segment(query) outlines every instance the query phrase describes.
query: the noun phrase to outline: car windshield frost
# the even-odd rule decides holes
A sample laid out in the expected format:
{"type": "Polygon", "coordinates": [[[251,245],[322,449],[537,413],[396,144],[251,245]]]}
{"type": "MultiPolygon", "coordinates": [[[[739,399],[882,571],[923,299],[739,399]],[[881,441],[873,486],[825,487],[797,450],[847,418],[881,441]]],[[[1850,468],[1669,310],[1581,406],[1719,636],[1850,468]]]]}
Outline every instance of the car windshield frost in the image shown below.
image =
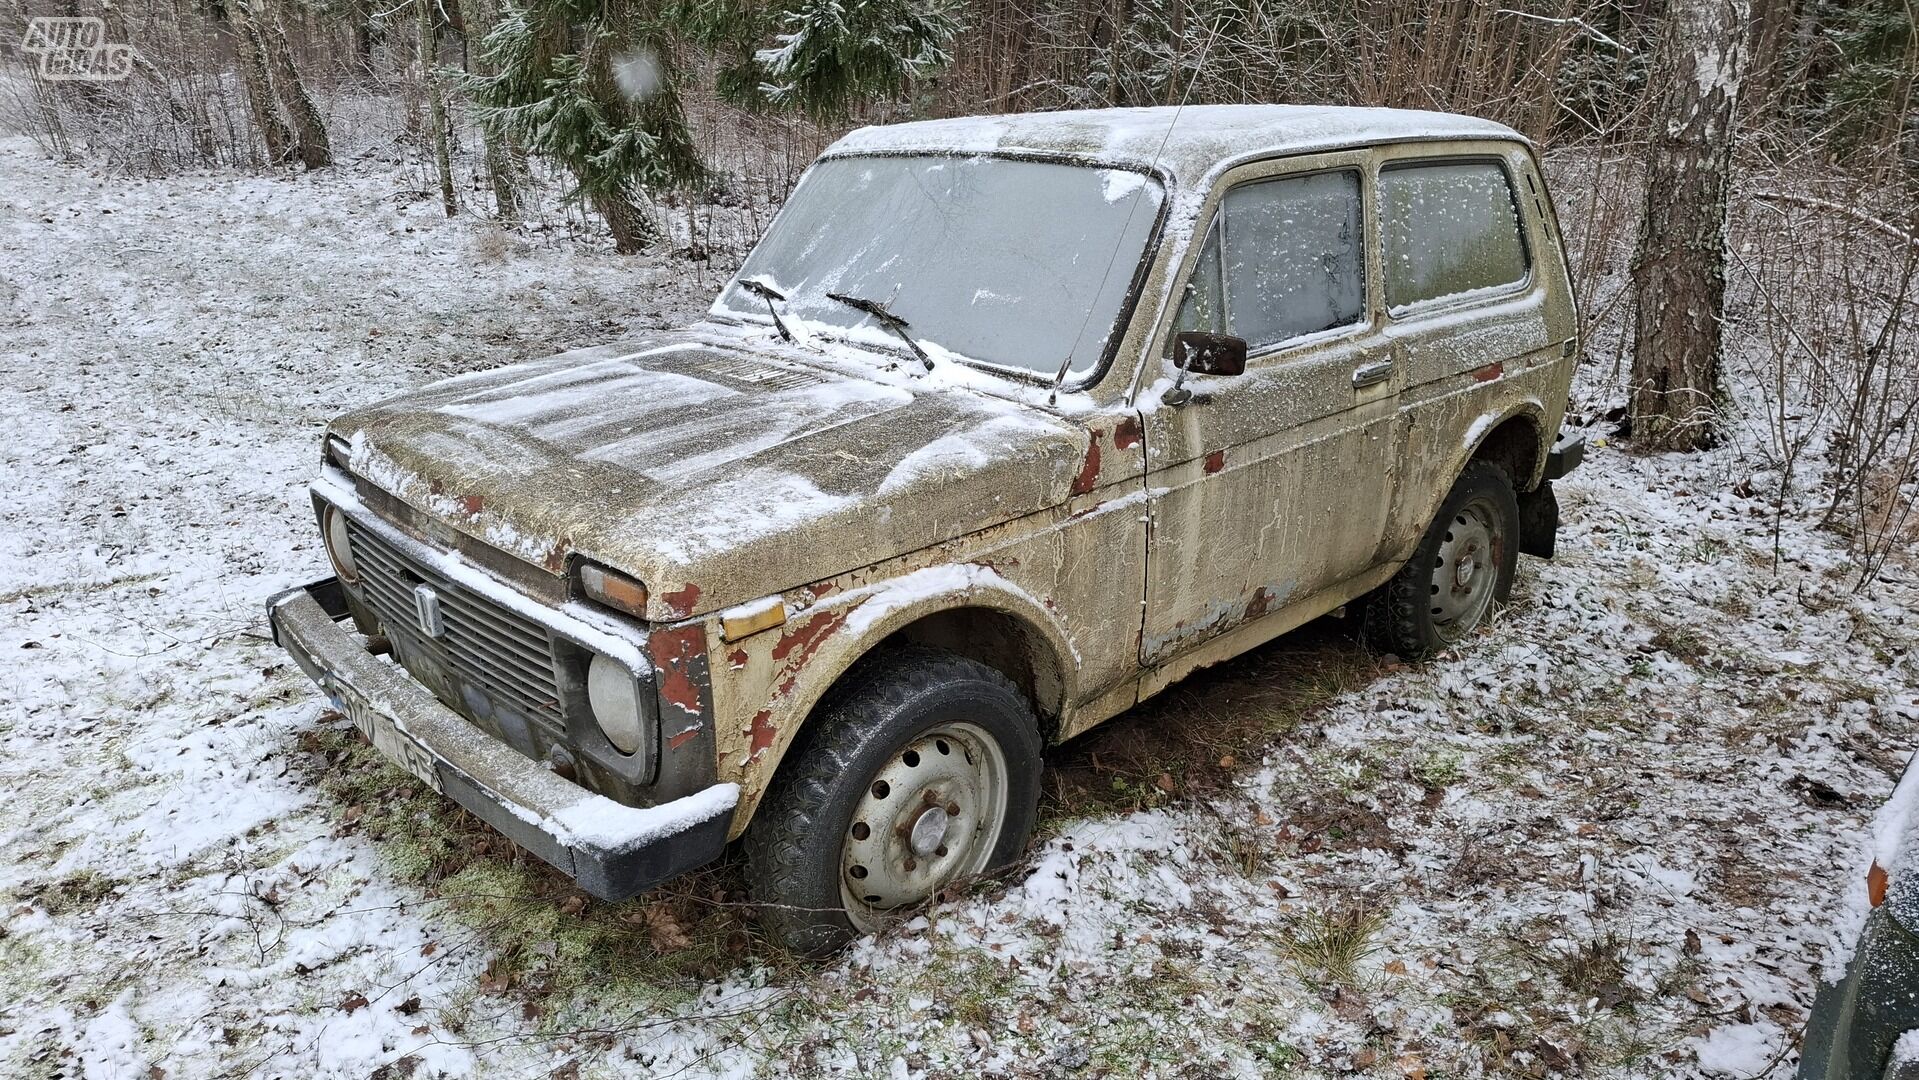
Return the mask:
{"type": "Polygon", "coordinates": [[[786,295],[774,307],[811,329],[846,333],[868,343],[885,344],[887,331],[872,314],[827,294],[877,301],[907,324],[911,337],[932,353],[1052,376],[1070,356],[1069,372],[1082,375],[1099,365],[1157,218],[1163,192],[1158,182],[1137,171],[981,156],[872,156],[822,160],[805,175],[775,222],[714,305],[716,315],[767,321],[767,299],[738,285],[739,280],[755,279],[786,295]]]}

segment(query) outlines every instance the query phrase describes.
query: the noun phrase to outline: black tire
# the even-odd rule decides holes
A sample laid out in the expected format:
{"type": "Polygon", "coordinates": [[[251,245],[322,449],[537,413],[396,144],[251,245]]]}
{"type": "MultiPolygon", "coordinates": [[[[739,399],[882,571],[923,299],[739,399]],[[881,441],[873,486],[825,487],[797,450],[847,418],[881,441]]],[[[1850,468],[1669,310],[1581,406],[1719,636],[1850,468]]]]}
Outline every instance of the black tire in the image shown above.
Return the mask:
{"type": "MultiPolygon", "coordinates": [[[[744,837],[750,888],[760,908],[760,921],[775,940],[793,952],[814,955],[830,952],[886,916],[856,901],[850,914],[846,889],[863,866],[846,866],[859,849],[854,836],[856,809],[872,815],[878,778],[883,770],[897,778],[917,740],[931,738],[942,755],[958,744],[937,737],[951,730],[976,729],[996,744],[1004,774],[1004,802],[995,839],[981,823],[966,831],[969,861],[986,857],[975,873],[1005,866],[1022,856],[1035,820],[1039,792],[1042,744],[1032,706],[1007,678],[981,663],[933,648],[908,647],[881,653],[862,662],[812,717],[800,744],[790,751],[744,837]]],[[[902,789],[895,814],[915,814],[920,801],[902,789]]],[[[933,872],[934,856],[928,853],[926,873],[933,872]]],[[[991,814],[982,809],[974,817],[981,822],[991,814]]],[[[870,843],[871,826],[859,840],[870,843]]],[[[927,769],[935,767],[929,750],[927,769]]]]}
{"type": "Polygon", "coordinates": [[[1395,576],[1369,596],[1364,617],[1365,636],[1376,649],[1406,657],[1421,657],[1452,647],[1478,627],[1509,598],[1517,560],[1519,532],[1518,505],[1511,480],[1503,468],[1487,461],[1473,461],[1463,470],[1410,559],[1395,576]],[[1465,610],[1457,575],[1443,573],[1456,568],[1459,558],[1449,567],[1446,557],[1458,554],[1468,528],[1476,542],[1482,529],[1486,540],[1481,559],[1468,568],[1467,577],[1489,567],[1496,576],[1481,584],[1490,595],[1472,594],[1470,610],[1465,610]],[[1446,596],[1442,599],[1441,575],[1448,578],[1446,596]]]}

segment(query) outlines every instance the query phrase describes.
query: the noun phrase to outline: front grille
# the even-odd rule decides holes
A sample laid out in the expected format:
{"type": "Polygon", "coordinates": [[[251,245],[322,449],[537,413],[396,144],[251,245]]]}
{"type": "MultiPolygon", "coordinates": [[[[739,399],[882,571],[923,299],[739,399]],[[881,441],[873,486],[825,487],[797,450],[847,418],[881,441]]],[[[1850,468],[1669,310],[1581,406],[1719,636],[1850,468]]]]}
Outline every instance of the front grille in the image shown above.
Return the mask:
{"type": "MultiPolygon", "coordinates": [[[[363,594],[390,640],[394,639],[399,660],[411,669],[425,664],[439,667],[446,675],[481,692],[495,708],[506,708],[558,736],[564,732],[552,642],[545,628],[450,581],[349,518],[348,539],[363,594]],[[413,590],[424,583],[438,594],[444,629],[438,637],[430,637],[420,628],[413,590]]],[[[462,711],[473,712],[472,704],[461,699],[458,687],[437,687],[462,711]]],[[[440,681],[427,671],[411,671],[429,685],[440,681]]]]}

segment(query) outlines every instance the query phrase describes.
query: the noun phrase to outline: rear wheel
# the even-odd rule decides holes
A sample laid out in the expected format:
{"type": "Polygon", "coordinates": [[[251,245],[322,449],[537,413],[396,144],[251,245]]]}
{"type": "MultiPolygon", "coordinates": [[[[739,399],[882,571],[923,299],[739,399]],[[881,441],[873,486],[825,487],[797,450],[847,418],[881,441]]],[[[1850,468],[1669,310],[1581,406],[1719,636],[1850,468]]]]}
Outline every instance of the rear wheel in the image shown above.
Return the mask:
{"type": "Polygon", "coordinates": [[[801,953],[823,953],[936,896],[946,885],[1006,864],[1022,854],[1034,821],[1039,785],[1041,743],[1034,714],[1025,699],[1002,674],[974,661],[937,650],[913,648],[886,652],[863,663],[810,723],[806,742],[784,766],[744,838],[752,886],[766,928],[787,947],[801,953]]]}
{"type": "Polygon", "coordinates": [[[1450,647],[1487,622],[1494,610],[1508,600],[1517,561],[1518,508],[1511,482],[1502,467],[1476,460],[1460,476],[1414,553],[1400,571],[1370,597],[1365,615],[1367,636],[1377,648],[1405,656],[1422,656],[1450,647]]]}

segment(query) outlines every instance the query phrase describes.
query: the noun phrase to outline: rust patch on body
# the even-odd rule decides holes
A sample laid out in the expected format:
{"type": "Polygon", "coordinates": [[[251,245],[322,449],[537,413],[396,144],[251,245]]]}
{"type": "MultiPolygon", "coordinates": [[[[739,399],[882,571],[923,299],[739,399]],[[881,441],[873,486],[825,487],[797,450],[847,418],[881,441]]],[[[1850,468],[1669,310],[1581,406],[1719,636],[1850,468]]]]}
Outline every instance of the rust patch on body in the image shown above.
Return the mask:
{"type": "Polygon", "coordinates": [[[470,517],[479,515],[484,508],[485,504],[484,498],[479,495],[469,495],[460,498],[459,503],[464,514],[470,517]]]}
{"type": "Polygon", "coordinates": [[[699,728],[695,726],[684,730],[672,736],[668,741],[668,749],[677,750],[699,733],[699,728]]]}
{"type": "Polygon", "coordinates": [[[815,615],[782,636],[772,651],[773,661],[782,662],[797,650],[800,654],[794,666],[803,666],[826,637],[846,620],[848,612],[840,611],[815,615]]]}
{"type": "Polygon", "coordinates": [[[1213,451],[1205,456],[1203,468],[1206,474],[1217,474],[1224,468],[1226,460],[1226,454],[1223,449],[1213,451]]]}
{"type": "Polygon", "coordinates": [[[737,648],[728,653],[728,660],[732,668],[737,670],[745,667],[749,661],[749,654],[742,648],[737,648]]]}
{"type": "Polygon", "coordinates": [[[697,584],[689,583],[682,589],[676,592],[662,595],[661,599],[667,606],[672,615],[680,618],[691,614],[701,595],[701,589],[697,584]]]}
{"type": "Polygon", "coordinates": [[[1273,597],[1266,587],[1262,586],[1254,593],[1246,608],[1246,617],[1248,621],[1261,617],[1268,613],[1273,597]]]}
{"type": "Polygon", "coordinates": [[[1139,444],[1142,437],[1141,425],[1137,419],[1131,416],[1121,419],[1114,431],[1114,444],[1117,449],[1129,449],[1139,444]]]}
{"type": "Polygon", "coordinates": [[[1097,482],[1101,467],[1101,452],[1099,438],[1100,433],[1096,430],[1091,433],[1091,438],[1083,466],[1071,487],[1071,494],[1080,495],[1092,490],[1097,482]]]}
{"type": "Polygon", "coordinates": [[[1473,371],[1472,375],[1476,382],[1484,383],[1498,379],[1504,375],[1503,361],[1497,361],[1473,371]]]}
{"type": "Polygon", "coordinates": [[[749,759],[757,758],[772,747],[778,733],[777,727],[771,723],[771,715],[770,710],[761,709],[752,719],[750,730],[749,759]]]}
{"type": "Polygon", "coordinates": [[[664,702],[694,717],[703,716],[705,695],[701,677],[695,670],[695,661],[704,656],[706,649],[704,628],[697,623],[686,626],[657,631],[651,635],[650,649],[659,667],[659,695],[664,702]]]}

